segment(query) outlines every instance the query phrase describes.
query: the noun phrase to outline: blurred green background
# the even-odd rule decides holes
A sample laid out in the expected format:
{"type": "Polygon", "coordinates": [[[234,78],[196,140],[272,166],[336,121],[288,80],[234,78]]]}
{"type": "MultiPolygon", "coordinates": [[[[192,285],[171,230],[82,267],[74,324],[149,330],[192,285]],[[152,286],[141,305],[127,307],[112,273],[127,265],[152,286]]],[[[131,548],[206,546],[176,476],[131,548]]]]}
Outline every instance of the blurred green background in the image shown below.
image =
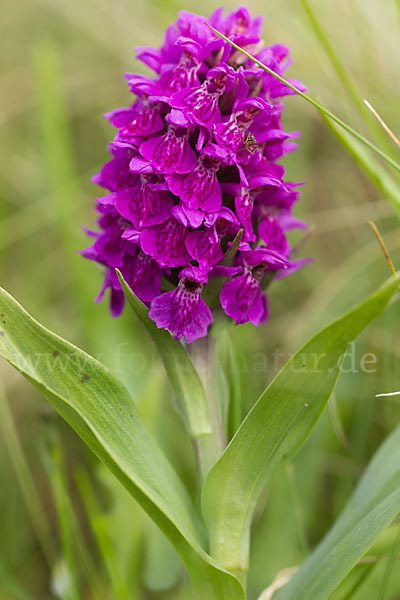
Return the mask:
{"type": "MultiPolygon", "coordinates": [[[[158,439],[195,496],[195,464],[154,349],[128,309],[117,321],[110,318],[107,303],[93,304],[102,280],[102,272],[75,252],[88,244],[80,225],[94,225],[93,199],[99,192],[89,179],[107,157],[105,148],[114,131],[102,118],[102,113],[132,101],[122,73],[145,70],[134,58],[134,46],[160,45],[166,27],[181,9],[209,14],[219,5],[214,2],[175,1],[101,0],[4,0],[0,28],[0,282],[42,323],[102,360],[124,380],[158,439]]],[[[175,553],[130,498],[37,393],[2,361],[0,369],[0,600],[95,599],[186,599],[185,577],[175,553]]],[[[291,277],[274,283],[270,291],[270,320],[258,330],[249,325],[218,332],[222,397],[228,397],[227,378],[233,363],[244,415],[279,367],[317,329],[364,297],[388,276],[388,268],[367,222],[372,218],[380,227],[396,264],[400,265],[400,178],[371,155],[355,148],[356,161],[313,108],[300,98],[289,97],[284,117],[287,130],[302,129],[299,150],[283,160],[291,180],[306,181],[295,215],[309,223],[313,233],[301,253],[315,261],[291,277]]],[[[400,326],[394,305],[357,340],[330,405],[306,446],[289,466],[278,471],[263,498],[254,523],[249,598],[255,600],[280,570],[300,563],[331,525],[376,447],[398,421],[400,397],[376,398],[376,394],[400,390],[400,326]],[[374,353],[376,360],[365,373],[359,364],[364,353],[374,353]]],[[[264,37],[267,44],[278,42],[290,45],[294,59],[289,75],[305,82],[311,94],[399,160],[400,152],[361,105],[366,97],[398,134],[400,130],[400,0],[310,0],[312,10],[326,34],[325,43],[301,0],[248,1],[252,14],[265,14],[264,37]]],[[[333,596],[333,600],[394,600],[400,598],[400,546],[396,541],[396,523],[333,596]]]]}

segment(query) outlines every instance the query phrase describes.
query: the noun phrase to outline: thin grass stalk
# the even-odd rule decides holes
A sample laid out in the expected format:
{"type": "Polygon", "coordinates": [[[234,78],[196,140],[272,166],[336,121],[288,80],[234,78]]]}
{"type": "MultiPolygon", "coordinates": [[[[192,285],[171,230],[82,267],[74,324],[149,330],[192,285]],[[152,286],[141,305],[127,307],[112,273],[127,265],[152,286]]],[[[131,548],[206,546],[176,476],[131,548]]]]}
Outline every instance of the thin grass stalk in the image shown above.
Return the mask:
{"type": "Polygon", "coordinates": [[[62,65],[59,50],[54,42],[41,40],[34,47],[34,62],[37,92],[39,103],[39,121],[42,140],[42,147],[44,166],[52,199],[51,203],[55,210],[59,236],[64,251],[65,267],[63,277],[68,279],[69,294],[76,308],[76,315],[81,321],[83,332],[86,320],[90,318],[93,311],[88,311],[87,302],[90,281],[80,266],[80,258],[76,253],[82,243],[79,237],[80,225],[74,210],[80,206],[81,191],[78,184],[79,180],[74,158],[75,157],[66,104],[64,99],[62,81],[62,65]]]}
{"type": "Polygon", "coordinates": [[[382,135],[382,130],[377,125],[376,121],[372,117],[371,113],[367,110],[362,98],[355,85],[353,80],[347,71],[342,61],[328,37],[323,27],[316,14],[311,7],[308,0],[300,0],[301,4],[313,30],[316,36],[333,66],[338,76],[346,90],[354,105],[361,115],[368,126],[369,129],[381,146],[385,148],[386,152],[392,153],[392,146],[389,144],[386,136],[382,135]]]}
{"type": "Polygon", "coordinates": [[[325,116],[323,116],[325,122],[334,134],[358,164],[362,168],[378,189],[392,204],[399,218],[400,218],[400,190],[397,183],[373,155],[370,155],[360,143],[341,128],[337,126],[334,122],[325,116]]]}
{"type": "Polygon", "coordinates": [[[0,427],[9,457],[17,479],[33,529],[36,535],[48,567],[50,569],[53,567],[55,559],[55,551],[50,524],[40,496],[35,484],[32,474],[18,435],[13,417],[9,405],[5,390],[0,379],[0,427]]]}
{"type": "Polygon", "coordinates": [[[398,559],[398,554],[400,547],[400,527],[391,550],[388,562],[385,569],[383,574],[380,588],[379,593],[377,600],[385,600],[386,594],[392,574],[393,574],[393,570],[398,559]]]}
{"type": "Polygon", "coordinates": [[[233,42],[223,34],[211,26],[208,25],[215,33],[226,41],[236,49],[242,53],[259,66],[274,77],[298,94],[298,95],[311,104],[322,114],[328,117],[339,125],[345,130],[350,133],[361,142],[383,159],[388,164],[398,172],[400,173],[400,164],[395,161],[372,142],[366,138],[337,116],[318,102],[272,70],[242,48],[233,42]]]}
{"type": "Polygon", "coordinates": [[[80,566],[89,585],[92,599],[102,600],[104,595],[97,579],[96,567],[83,535],[80,525],[78,524],[68,485],[64,454],[63,448],[59,439],[57,431],[53,428],[50,452],[43,449],[42,458],[52,488],[59,524],[62,553],[63,558],[67,566],[71,581],[70,595],[68,599],[81,600],[81,588],[80,566]]]}
{"type": "Polygon", "coordinates": [[[82,467],[75,471],[74,477],[77,484],[81,499],[85,507],[86,512],[100,552],[112,585],[113,592],[119,600],[136,600],[136,595],[127,589],[120,567],[117,560],[109,533],[106,518],[101,512],[92,484],[88,475],[82,467]]]}

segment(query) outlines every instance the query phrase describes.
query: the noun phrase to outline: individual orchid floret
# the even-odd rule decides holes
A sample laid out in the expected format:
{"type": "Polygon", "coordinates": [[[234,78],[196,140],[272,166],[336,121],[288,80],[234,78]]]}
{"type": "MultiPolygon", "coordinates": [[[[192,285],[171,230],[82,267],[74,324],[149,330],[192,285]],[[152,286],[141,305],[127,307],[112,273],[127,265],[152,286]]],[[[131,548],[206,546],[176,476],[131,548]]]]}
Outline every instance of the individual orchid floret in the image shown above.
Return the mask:
{"type": "Polygon", "coordinates": [[[170,218],[160,225],[152,227],[148,227],[143,230],[140,236],[140,243],[143,251],[164,266],[174,267],[183,266],[190,262],[190,256],[186,249],[185,241],[189,231],[174,218],[170,218]]]}
{"type": "Polygon", "coordinates": [[[221,116],[219,106],[219,101],[222,95],[232,90],[235,85],[237,77],[235,70],[229,66],[225,64],[216,67],[208,72],[206,80],[199,86],[187,89],[183,89],[173,95],[170,102],[173,107],[182,110],[185,115],[192,123],[202,125],[206,127],[211,128],[213,124],[221,120],[221,116]]]}
{"type": "Polygon", "coordinates": [[[243,267],[242,274],[225,283],[221,291],[220,300],[223,308],[227,315],[235,319],[236,325],[250,321],[256,326],[266,320],[268,314],[266,296],[262,292],[262,279],[268,271],[273,271],[287,268],[288,262],[285,257],[274,251],[260,246],[253,251],[246,243],[242,245],[241,260],[243,267]]]}
{"type": "Polygon", "coordinates": [[[297,147],[293,141],[299,134],[286,132],[282,126],[283,98],[291,91],[212,31],[208,23],[281,75],[291,62],[288,47],[278,44],[266,46],[260,37],[262,18],[251,18],[248,9],[242,6],[226,15],[221,7],[208,18],[181,11],[176,22],[168,28],[161,48],[138,48],[138,58],[153,71],[153,75],[126,74],[126,78],[134,98],[130,106],[108,113],[106,117],[116,131],[109,148],[112,158],[92,180],[109,192],[96,199],[99,231],[87,231],[94,243],[81,254],[105,268],[105,279],[97,301],[109,290],[112,315],[119,315],[124,305],[124,294],[115,269],[119,269],[128,285],[149,309],[149,316],[159,328],[166,328],[176,338],[190,343],[207,334],[215,316],[224,314],[238,324],[248,322],[258,325],[267,318],[266,285],[296,270],[306,259],[294,259],[287,233],[294,228],[304,228],[305,224],[293,217],[292,210],[298,198],[297,184],[285,180],[285,169],[276,161],[297,147]]]}
{"type": "Polygon", "coordinates": [[[119,214],[133,224],[136,228],[143,229],[144,227],[162,223],[169,217],[172,205],[172,201],[167,187],[164,182],[158,183],[159,179],[154,175],[140,175],[136,186],[115,192],[99,200],[102,203],[106,197],[107,202],[112,202],[119,214]]]}
{"type": "Polygon", "coordinates": [[[153,137],[149,139],[141,145],[140,150],[141,155],[152,163],[155,170],[164,174],[169,174],[173,173],[186,174],[192,171],[195,167],[197,163],[197,157],[195,152],[191,147],[189,143],[190,130],[170,124],[166,133],[159,137],[153,137]]]}
{"type": "Polygon", "coordinates": [[[190,343],[199,338],[207,335],[208,328],[211,324],[213,320],[212,312],[203,299],[201,295],[204,283],[207,281],[203,276],[199,276],[193,268],[188,267],[180,272],[180,277],[178,285],[176,289],[162,294],[152,300],[149,315],[159,328],[165,328],[169,330],[175,339],[185,338],[186,342],[190,343]]]}
{"type": "Polygon", "coordinates": [[[217,176],[218,171],[222,165],[225,154],[217,145],[209,143],[201,152],[200,151],[196,166],[191,172],[185,175],[181,175],[174,173],[168,177],[167,181],[170,189],[173,194],[180,198],[183,203],[191,209],[201,209],[206,212],[215,212],[220,209],[222,202],[222,194],[220,185],[217,176]]]}

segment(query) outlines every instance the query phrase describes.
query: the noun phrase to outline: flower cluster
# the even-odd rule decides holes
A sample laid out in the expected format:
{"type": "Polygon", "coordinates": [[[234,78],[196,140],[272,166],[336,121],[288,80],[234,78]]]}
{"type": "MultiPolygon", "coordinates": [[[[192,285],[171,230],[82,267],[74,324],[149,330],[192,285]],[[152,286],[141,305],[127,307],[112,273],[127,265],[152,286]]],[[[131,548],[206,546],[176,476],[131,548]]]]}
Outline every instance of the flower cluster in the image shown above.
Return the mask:
{"type": "MultiPolygon", "coordinates": [[[[94,182],[110,191],[96,200],[100,232],[88,231],[95,241],[83,254],[105,266],[105,280],[98,301],[110,287],[112,315],[118,316],[124,306],[124,295],[114,268],[119,269],[135,294],[150,308],[149,315],[160,328],[167,328],[177,340],[183,336],[188,343],[206,335],[213,318],[212,311],[222,310],[238,324],[249,321],[256,325],[267,318],[267,302],[263,289],[272,276],[279,276],[295,269],[302,261],[291,261],[287,230],[305,225],[291,216],[291,209],[298,196],[294,183],[284,181],[284,169],[276,160],[297,147],[291,140],[298,134],[284,132],[281,122],[283,105],[279,98],[293,92],[218,36],[207,26],[208,22],[280,75],[290,63],[288,47],[278,44],[265,47],[260,39],[261,17],[252,19],[244,6],[226,16],[220,8],[208,19],[183,11],[168,29],[161,49],[138,48],[138,57],[157,74],[151,77],[130,73],[126,75],[131,90],[137,98],[130,107],[116,110],[106,116],[117,131],[110,148],[112,158],[94,178],[94,182]]],[[[291,80],[301,90],[301,82],[291,80]]]]}

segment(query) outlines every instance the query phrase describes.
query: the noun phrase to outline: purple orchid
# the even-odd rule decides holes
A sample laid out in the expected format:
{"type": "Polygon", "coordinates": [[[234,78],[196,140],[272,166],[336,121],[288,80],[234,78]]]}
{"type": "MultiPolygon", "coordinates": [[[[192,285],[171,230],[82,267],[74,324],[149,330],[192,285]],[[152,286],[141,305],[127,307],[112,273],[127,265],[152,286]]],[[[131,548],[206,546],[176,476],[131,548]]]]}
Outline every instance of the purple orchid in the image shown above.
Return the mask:
{"type": "Polygon", "coordinates": [[[140,236],[140,243],[143,251],[152,257],[162,265],[172,267],[183,266],[190,261],[190,256],[186,250],[185,241],[189,231],[181,224],[172,217],[162,224],[157,226],[144,228],[140,236]]]}
{"type": "Polygon", "coordinates": [[[171,174],[167,179],[169,187],[172,193],[179,197],[186,206],[190,209],[196,209],[200,208],[206,212],[217,212],[221,206],[222,200],[221,187],[217,178],[217,173],[223,161],[225,154],[219,147],[213,144],[208,144],[200,153],[196,166],[191,172],[184,175],[180,175],[176,173],[171,174]]]}
{"type": "Polygon", "coordinates": [[[131,106],[111,112],[105,116],[116,129],[114,141],[110,144],[111,159],[92,180],[110,192],[97,199],[99,232],[87,231],[95,241],[82,255],[105,266],[105,280],[96,302],[110,289],[112,315],[121,314],[125,297],[115,270],[119,268],[132,291],[149,307],[149,316],[161,328],[168,329],[176,339],[184,338],[188,343],[206,335],[216,313],[222,311],[237,323],[250,322],[257,325],[267,318],[267,300],[263,284],[273,276],[277,279],[297,269],[305,260],[293,260],[286,232],[306,225],[292,216],[292,208],[299,195],[295,184],[284,180],[285,169],[276,160],[297,147],[293,141],[299,134],[284,132],[281,120],[284,103],[279,99],[292,91],[213,33],[207,22],[242,47],[246,48],[281,76],[290,63],[288,47],[278,44],[264,46],[260,38],[262,18],[252,18],[244,6],[225,15],[221,7],[208,18],[181,11],[176,23],[167,29],[163,45],[159,49],[137,48],[139,58],[155,73],[154,77],[128,73],[126,77],[131,91],[136,97],[131,106]],[[217,291],[206,298],[220,298],[209,307],[201,296],[206,287],[217,291]]]}
{"type": "Polygon", "coordinates": [[[251,249],[248,244],[242,243],[241,250],[242,274],[225,283],[221,291],[220,299],[222,307],[227,314],[235,320],[236,324],[240,324],[249,321],[256,325],[258,325],[266,320],[268,314],[266,297],[262,292],[261,282],[267,271],[285,269],[288,267],[288,262],[285,257],[274,251],[260,246],[255,249],[251,249]]]}
{"type": "Polygon", "coordinates": [[[150,318],[154,320],[158,327],[169,329],[176,340],[185,337],[186,342],[190,343],[199,338],[207,335],[207,331],[213,320],[212,313],[209,307],[202,298],[201,294],[203,287],[203,282],[196,279],[202,279],[200,271],[200,278],[193,267],[181,271],[179,283],[176,289],[158,296],[152,301],[149,313],[150,318]]]}
{"type": "Polygon", "coordinates": [[[114,205],[119,214],[130,221],[137,227],[141,229],[145,227],[163,223],[170,215],[173,204],[165,183],[158,184],[151,181],[154,179],[157,183],[157,177],[149,175],[141,175],[138,185],[132,188],[128,188],[109,195],[107,196],[113,200],[114,205]]]}
{"type": "Polygon", "coordinates": [[[140,146],[140,152],[143,157],[151,162],[157,171],[164,174],[173,173],[186,174],[192,171],[195,167],[197,163],[197,158],[196,154],[189,144],[189,140],[190,130],[173,125],[169,125],[167,133],[159,137],[153,137],[149,139],[140,146]]]}
{"type": "Polygon", "coordinates": [[[221,117],[219,105],[219,100],[222,95],[232,90],[237,79],[236,71],[225,63],[210,70],[204,83],[196,87],[182,90],[172,95],[170,103],[172,107],[182,110],[185,115],[191,122],[211,128],[213,124],[220,121],[221,117]]]}

